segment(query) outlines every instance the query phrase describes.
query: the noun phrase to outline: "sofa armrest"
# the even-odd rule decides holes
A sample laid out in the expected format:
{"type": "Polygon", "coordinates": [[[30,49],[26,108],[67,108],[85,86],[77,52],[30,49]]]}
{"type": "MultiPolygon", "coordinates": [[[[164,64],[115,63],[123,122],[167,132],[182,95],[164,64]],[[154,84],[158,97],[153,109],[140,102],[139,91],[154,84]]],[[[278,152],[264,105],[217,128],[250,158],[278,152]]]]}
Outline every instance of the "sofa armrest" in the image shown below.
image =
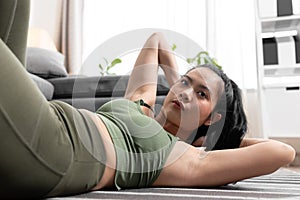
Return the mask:
{"type": "Polygon", "coordinates": [[[51,83],[46,80],[39,77],[33,74],[29,73],[28,73],[31,78],[35,83],[40,90],[46,98],[47,100],[51,100],[53,96],[54,92],[54,87],[51,83]]]}

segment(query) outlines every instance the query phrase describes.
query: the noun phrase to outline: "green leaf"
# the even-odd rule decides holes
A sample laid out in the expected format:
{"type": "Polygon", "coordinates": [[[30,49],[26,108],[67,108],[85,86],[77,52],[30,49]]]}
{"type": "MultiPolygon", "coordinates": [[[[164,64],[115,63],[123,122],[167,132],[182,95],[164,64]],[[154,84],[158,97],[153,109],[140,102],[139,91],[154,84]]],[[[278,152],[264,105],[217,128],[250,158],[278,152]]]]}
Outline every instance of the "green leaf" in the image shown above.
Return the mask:
{"type": "Polygon", "coordinates": [[[177,47],[176,44],[173,44],[171,48],[173,52],[177,47]]]}
{"type": "Polygon", "coordinates": [[[192,63],[192,61],[193,63],[192,58],[188,58],[185,60],[189,63],[192,63]]]}
{"type": "Polygon", "coordinates": [[[99,68],[100,68],[102,72],[103,70],[103,68],[101,64],[99,64],[99,68]]]}
{"type": "Polygon", "coordinates": [[[201,63],[201,57],[198,57],[197,60],[197,65],[200,65],[201,63]]]}
{"type": "Polygon", "coordinates": [[[116,65],[117,64],[122,62],[121,59],[118,58],[114,59],[111,63],[111,67],[110,68],[116,65]]]}
{"type": "Polygon", "coordinates": [[[216,59],[214,57],[212,60],[213,64],[219,68],[219,69],[223,69],[221,68],[223,67],[218,64],[216,59]]]}
{"type": "Polygon", "coordinates": [[[211,61],[207,58],[204,58],[204,64],[209,64],[210,62],[211,61]]]}
{"type": "Polygon", "coordinates": [[[209,53],[206,51],[202,51],[198,53],[199,56],[205,54],[203,55],[209,56],[209,53]]]}

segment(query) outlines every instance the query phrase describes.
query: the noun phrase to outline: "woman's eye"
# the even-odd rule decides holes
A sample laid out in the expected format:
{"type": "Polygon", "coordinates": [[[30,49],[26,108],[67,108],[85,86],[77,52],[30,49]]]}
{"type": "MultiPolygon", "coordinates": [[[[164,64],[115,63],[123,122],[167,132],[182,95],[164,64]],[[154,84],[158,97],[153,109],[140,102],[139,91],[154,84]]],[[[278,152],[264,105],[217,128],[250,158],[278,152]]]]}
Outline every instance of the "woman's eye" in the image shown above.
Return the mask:
{"type": "Polygon", "coordinates": [[[189,84],[187,80],[183,79],[181,81],[182,85],[188,86],[189,84]]]}
{"type": "Polygon", "coordinates": [[[201,91],[196,94],[201,98],[207,98],[207,96],[205,92],[201,91]]]}

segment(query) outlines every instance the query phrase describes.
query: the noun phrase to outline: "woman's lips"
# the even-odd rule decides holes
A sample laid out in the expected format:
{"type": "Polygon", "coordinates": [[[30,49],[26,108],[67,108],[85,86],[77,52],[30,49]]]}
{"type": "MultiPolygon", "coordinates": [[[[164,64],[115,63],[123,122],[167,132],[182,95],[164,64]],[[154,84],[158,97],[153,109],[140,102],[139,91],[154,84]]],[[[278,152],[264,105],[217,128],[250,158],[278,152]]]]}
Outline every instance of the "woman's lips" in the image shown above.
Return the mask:
{"type": "Polygon", "coordinates": [[[177,100],[173,100],[172,102],[175,107],[176,108],[182,110],[184,110],[184,106],[183,106],[182,102],[181,102],[177,100]]]}

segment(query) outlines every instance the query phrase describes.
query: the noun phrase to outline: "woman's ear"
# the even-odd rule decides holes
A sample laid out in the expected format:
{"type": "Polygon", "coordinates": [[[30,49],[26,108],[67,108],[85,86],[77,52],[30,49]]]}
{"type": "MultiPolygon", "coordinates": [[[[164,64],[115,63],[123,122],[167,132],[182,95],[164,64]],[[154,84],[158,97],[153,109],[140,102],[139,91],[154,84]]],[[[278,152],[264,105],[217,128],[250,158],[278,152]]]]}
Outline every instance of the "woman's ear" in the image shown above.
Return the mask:
{"type": "Polygon", "coordinates": [[[214,112],[209,119],[207,119],[204,123],[204,125],[208,126],[214,124],[214,123],[219,121],[222,117],[222,115],[220,113],[214,112]]]}

